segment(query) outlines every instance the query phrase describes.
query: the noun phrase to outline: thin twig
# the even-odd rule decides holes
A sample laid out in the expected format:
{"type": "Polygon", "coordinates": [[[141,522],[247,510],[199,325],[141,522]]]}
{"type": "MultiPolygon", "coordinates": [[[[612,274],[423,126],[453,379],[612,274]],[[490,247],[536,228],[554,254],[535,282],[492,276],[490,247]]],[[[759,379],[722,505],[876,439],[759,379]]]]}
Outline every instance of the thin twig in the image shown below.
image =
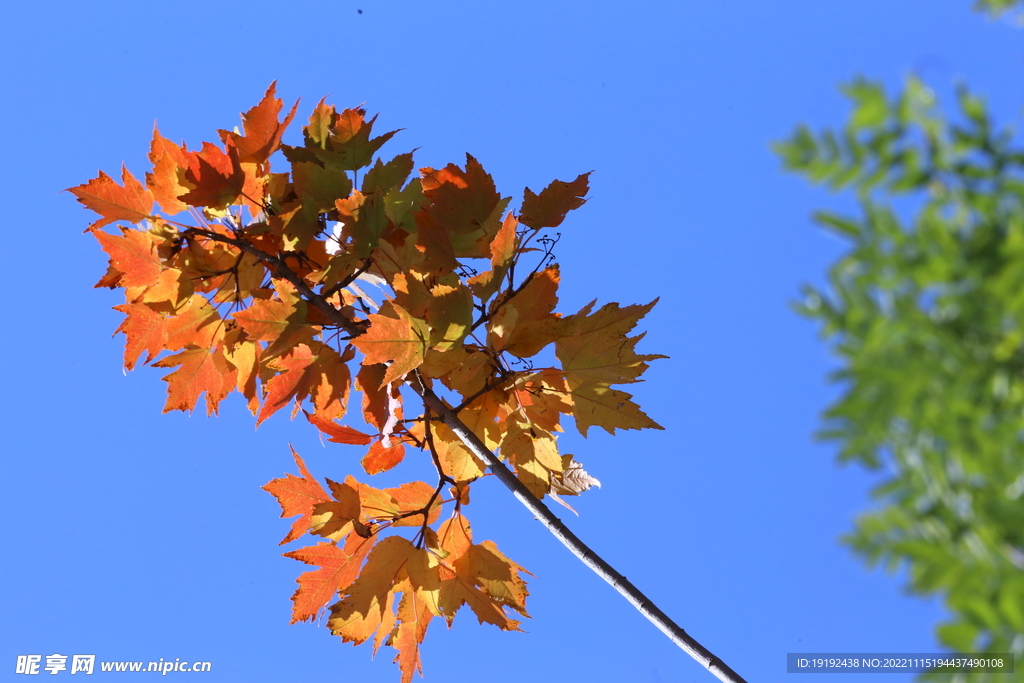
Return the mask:
{"type": "Polygon", "coordinates": [[[519,480],[432,390],[419,383],[409,383],[434,413],[440,416],[445,423],[475,455],[481,459],[498,478],[531,513],[564,545],[586,565],[607,582],[671,640],[721,680],[727,683],[747,683],[740,676],[688,634],[622,575],[585,544],[554,515],[549,508],[534,496],[519,480]]]}

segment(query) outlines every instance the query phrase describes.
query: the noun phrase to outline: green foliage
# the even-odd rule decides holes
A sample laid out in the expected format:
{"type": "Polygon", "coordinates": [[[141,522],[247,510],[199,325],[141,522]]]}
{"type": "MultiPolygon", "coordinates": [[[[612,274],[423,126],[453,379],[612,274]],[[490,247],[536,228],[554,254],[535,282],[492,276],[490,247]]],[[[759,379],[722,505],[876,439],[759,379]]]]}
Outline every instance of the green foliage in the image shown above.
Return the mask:
{"type": "Polygon", "coordinates": [[[994,17],[1002,14],[1015,7],[1024,6],[1023,0],[977,0],[974,8],[978,11],[984,11],[994,17]]]}
{"type": "MultiPolygon", "coordinates": [[[[827,411],[822,437],[840,442],[840,459],[878,468],[887,465],[890,473],[875,492],[881,507],[860,517],[845,541],[872,564],[909,567],[912,592],[944,595],[952,617],[937,630],[943,645],[960,652],[1007,652],[1024,653],[1024,150],[1014,146],[1012,131],[995,129],[983,101],[961,87],[958,114],[945,118],[925,84],[910,78],[901,93],[890,99],[881,86],[860,80],[844,88],[854,108],[845,128],[815,135],[803,126],[777,148],[787,168],[833,188],[856,191],[861,215],[816,214],[816,221],[851,244],[830,270],[828,292],[807,286],[798,310],[818,322],[842,362],[833,376],[844,392],[827,411]]],[[[996,680],[993,675],[973,674],[959,681],[996,680]]]]}

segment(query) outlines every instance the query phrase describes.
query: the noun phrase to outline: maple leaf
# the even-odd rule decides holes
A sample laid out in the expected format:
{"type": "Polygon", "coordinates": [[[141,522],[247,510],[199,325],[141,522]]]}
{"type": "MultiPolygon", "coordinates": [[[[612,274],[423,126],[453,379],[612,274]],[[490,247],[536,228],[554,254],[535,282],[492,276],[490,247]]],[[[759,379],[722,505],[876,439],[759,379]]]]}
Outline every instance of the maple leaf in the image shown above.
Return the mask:
{"type": "Polygon", "coordinates": [[[297,100],[283,122],[279,122],[279,115],[283,107],[283,101],[275,96],[276,80],[269,86],[261,102],[242,115],[245,136],[226,131],[219,131],[225,144],[229,142],[238,150],[239,162],[246,163],[264,164],[278,148],[285,130],[291,122],[297,110],[298,102],[297,100]]]}
{"type": "Polygon", "coordinates": [[[334,107],[321,100],[310,117],[309,124],[304,129],[305,147],[282,146],[286,158],[293,163],[313,161],[328,167],[334,167],[344,171],[354,171],[370,165],[377,150],[399,131],[393,131],[371,139],[372,128],[377,116],[366,122],[364,109],[347,109],[339,114],[334,107]]]}
{"type": "Polygon", "coordinates": [[[356,190],[348,197],[336,200],[335,206],[343,223],[342,236],[350,243],[353,254],[359,258],[367,257],[377,245],[388,224],[383,198],[379,191],[366,195],[356,190]]]}
{"type": "Polygon", "coordinates": [[[440,170],[428,168],[421,169],[421,186],[425,197],[429,200],[415,216],[418,232],[418,243],[425,249],[424,264],[427,269],[450,268],[453,258],[480,258],[489,256],[491,242],[501,227],[501,218],[511,198],[501,198],[496,191],[491,176],[485,173],[477,160],[468,154],[465,173],[452,163],[440,170]]]}
{"type": "Polygon", "coordinates": [[[372,535],[371,529],[361,520],[367,517],[363,509],[382,497],[391,499],[386,493],[359,483],[349,476],[343,484],[327,479],[334,500],[317,504],[314,508],[309,533],[338,541],[354,531],[361,537],[366,538],[372,535]]]}
{"type": "Polygon", "coordinates": [[[477,298],[485,301],[495,294],[501,286],[502,280],[507,274],[518,244],[517,231],[519,223],[510,210],[505,218],[501,227],[495,235],[488,247],[492,268],[467,280],[467,284],[477,298]]]}
{"type": "Polygon", "coordinates": [[[374,545],[377,537],[364,538],[352,533],[346,540],[344,547],[340,548],[334,543],[320,543],[283,554],[283,556],[298,560],[308,564],[317,565],[321,569],[302,573],[297,580],[299,587],[291,598],[294,604],[291,623],[315,620],[319,613],[340,589],[345,589],[355,580],[366,557],[374,545]]]}
{"type": "Polygon", "coordinates": [[[450,626],[457,610],[468,604],[481,623],[490,623],[504,630],[519,630],[519,622],[508,617],[504,610],[507,605],[526,617],[525,601],[528,594],[525,583],[519,575],[525,569],[505,558],[489,540],[480,545],[473,545],[470,524],[460,514],[441,524],[438,534],[441,547],[448,553],[444,560],[440,574],[439,606],[450,626]]]}
{"type": "Polygon", "coordinates": [[[256,380],[260,367],[260,351],[259,344],[244,339],[245,334],[240,328],[236,327],[225,334],[222,347],[225,358],[236,368],[237,374],[236,388],[247,400],[250,411],[256,416],[259,405],[257,394],[256,380]]]}
{"type": "Polygon", "coordinates": [[[571,454],[562,455],[562,471],[559,473],[551,472],[551,488],[547,493],[551,498],[579,516],[574,508],[560,498],[561,495],[577,496],[595,486],[601,488],[601,482],[585,471],[580,463],[576,462],[571,454]]]}
{"type": "Polygon", "coordinates": [[[326,98],[323,98],[315,107],[310,117],[308,125],[303,128],[306,147],[317,147],[325,150],[331,128],[338,117],[334,106],[326,104],[326,98]]]}
{"type": "Polygon", "coordinates": [[[162,351],[167,338],[166,327],[166,316],[159,313],[149,306],[141,303],[115,306],[114,309],[126,313],[126,318],[114,333],[125,332],[126,340],[124,355],[124,367],[131,371],[143,350],[148,354],[143,363],[148,363],[162,351]]]}
{"type": "MultiPolygon", "coordinates": [[[[441,229],[454,234],[467,234],[481,229],[490,221],[501,199],[497,191],[492,177],[484,171],[479,162],[471,155],[467,154],[466,171],[451,163],[443,169],[421,168],[421,183],[424,195],[432,202],[427,210],[441,229]]],[[[495,224],[492,236],[499,228],[495,224]]]]}
{"type": "Polygon", "coordinates": [[[293,294],[294,289],[285,281],[275,280],[279,299],[255,299],[247,309],[235,312],[233,316],[253,340],[268,342],[267,355],[276,355],[301,343],[311,343],[315,328],[307,323],[308,304],[293,294]]]}
{"type": "Polygon", "coordinates": [[[560,431],[559,425],[561,414],[572,414],[572,405],[563,374],[552,368],[547,368],[537,372],[520,375],[516,377],[516,397],[529,422],[536,425],[549,432],[560,431]]]}
{"type": "Polygon", "coordinates": [[[188,151],[184,144],[180,146],[163,137],[154,124],[153,138],[150,149],[149,158],[153,165],[153,171],[146,174],[147,186],[162,209],[172,215],[188,210],[188,204],[180,201],[179,197],[189,192],[190,188],[181,183],[181,177],[188,166],[188,151]]]}
{"type": "Polygon", "coordinates": [[[383,441],[375,441],[371,445],[369,450],[362,460],[361,463],[367,474],[374,475],[391,469],[398,465],[404,459],[405,447],[400,441],[389,446],[384,445],[383,441]]]}
{"type": "Polygon", "coordinates": [[[392,640],[393,646],[399,651],[393,661],[399,665],[402,674],[401,683],[410,683],[416,671],[422,678],[422,665],[419,648],[425,636],[429,623],[435,615],[431,613],[429,607],[417,592],[404,592],[397,613],[398,625],[392,640]]]}
{"type": "Polygon", "coordinates": [[[91,224],[87,230],[95,231],[108,224],[120,220],[137,223],[151,217],[153,206],[155,202],[152,192],[145,187],[123,166],[122,172],[123,187],[101,170],[98,176],[85,184],[68,189],[84,206],[99,214],[101,218],[91,224]]]}
{"type": "Polygon", "coordinates": [[[388,384],[402,377],[422,364],[430,333],[426,323],[409,315],[405,309],[393,302],[389,302],[392,310],[398,317],[392,317],[381,314],[369,314],[370,327],[367,332],[352,340],[352,344],[358,348],[364,355],[363,365],[390,363],[380,385],[388,384]]]}
{"type": "Polygon", "coordinates": [[[589,426],[600,426],[613,435],[615,429],[663,428],[643,413],[626,392],[611,389],[610,385],[640,381],[637,377],[647,368],[646,361],[666,357],[658,354],[637,355],[633,350],[643,335],[632,337],[625,336],[655,304],[656,300],[646,305],[632,305],[621,308],[615,303],[608,304],[590,316],[594,301],[565,321],[571,333],[556,340],[555,354],[561,362],[573,403],[573,412],[579,432],[585,437],[589,426]]]}
{"type": "Polygon", "coordinates": [[[323,433],[328,435],[328,441],[336,443],[359,445],[368,445],[374,440],[373,436],[347,426],[342,425],[338,425],[315,414],[311,414],[303,410],[308,421],[319,429],[323,433]]]}
{"type": "Polygon", "coordinates": [[[333,122],[327,144],[333,155],[329,157],[323,157],[328,163],[337,164],[345,170],[354,171],[370,164],[376,151],[399,131],[395,130],[374,138],[370,137],[377,115],[368,121],[365,120],[366,111],[362,109],[345,109],[333,122]]]}
{"type": "Polygon", "coordinates": [[[257,418],[257,426],[278,410],[294,400],[297,405],[308,396],[313,395],[319,411],[328,419],[344,414],[351,380],[349,370],[344,358],[331,347],[319,342],[309,344],[298,344],[287,353],[268,362],[267,367],[283,372],[272,377],[265,385],[265,399],[257,418]]]}
{"type": "Polygon", "coordinates": [[[459,345],[468,333],[473,322],[472,292],[466,287],[438,284],[429,291],[426,316],[432,330],[430,342],[431,348],[444,351],[459,345]]]}
{"type": "Polygon", "coordinates": [[[400,188],[407,179],[413,168],[413,151],[397,156],[386,164],[378,158],[372,168],[367,172],[362,184],[362,193],[370,194],[377,190],[386,193],[393,188],[400,188]]]}
{"type": "Polygon", "coordinates": [[[304,462],[292,446],[291,451],[302,477],[287,474],[285,478],[274,479],[261,488],[275,496],[282,508],[281,518],[302,515],[299,519],[294,521],[290,530],[280,543],[282,545],[300,537],[309,529],[309,524],[316,505],[330,501],[331,497],[309,472],[304,462]]]}
{"type": "Polygon", "coordinates": [[[501,451],[503,455],[509,455],[517,462],[524,460],[535,460],[550,472],[561,472],[562,466],[561,457],[558,453],[554,436],[539,427],[522,423],[518,421],[508,420],[505,425],[505,430],[501,444],[501,451]]]}
{"type": "Polygon", "coordinates": [[[484,465],[451,431],[446,425],[431,423],[434,438],[434,442],[444,473],[459,483],[469,482],[483,476],[485,469],[484,465]]]}
{"type": "Polygon", "coordinates": [[[119,236],[96,230],[92,233],[100,243],[102,248],[110,257],[111,265],[122,274],[118,284],[125,287],[147,286],[155,282],[163,267],[163,263],[157,251],[157,246],[162,240],[151,232],[126,228],[122,228],[122,235],[119,236]]]}
{"type": "Polygon", "coordinates": [[[401,409],[400,394],[397,386],[387,384],[383,381],[388,369],[385,364],[378,364],[368,365],[364,364],[360,369],[356,377],[356,383],[363,395],[362,404],[362,411],[364,419],[383,433],[386,425],[400,419],[401,409]]]}
{"type": "Polygon", "coordinates": [[[193,295],[184,306],[167,319],[165,324],[166,336],[165,348],[169,350],[190,347],[198,347],[209,350],[222,340],[225,332],[224,322],[215,308],[201,295],[193,295]]]}
{"type": "Polygon", "coordinates": [[[585,203],[584,197],[588,190],[588,179],[591,172],[578,176],[572,183],[556,180],[549,184],[538,196],[526,187],[524,191],[524,199],[519,221],[535,230],[547,227],[552,228],[560,226],[569,210],[577,209],[585,203]]]}
{"type": "Polygon", "coordinates": [[[347,172],[339,168],[332,166],[325,167],[315,162],[292,162],[292,178],[295,192],[298,196],[311,198],[310,204],[317,210],[324,211],[334,208],[336,201],[348,197],[352,191],[352,183],[347,172]]]}
{"type": "Polygon", "coordinates": [[[519,291],[501,305],[488,324],[488,345],[496,351],[505,350],[521,358],[533,356],[562,335],[564,324],[559,315],[552,312],[558,300],[556,293],[560,278],[557,266],[552,266],[532,275],[519,291]]]}
{"type": "Polygon", "coordinates": [[[165,376],[163,380],[168,382],[168,396],[164,409],[165,413],[173,410],[190,411],[194,409],[200,395],[205,394],[205,401],[208,415],[217,413],[220,401],[235,387],[235,370],[224,357],[220,349],[191,348],[153,363],[153,367],[178,367],[175,371],[165,376]]]}
{"type": "Polygon", "coordinates": [[[229,145],[226,152],[210,142],[204,142],[201,151],[187,153],[188,165],[183,176],[192,189],[178,198],[189,205],[210,207],[215,209],[225,207],[235,202],[246,188],[246,172],[242,167],[236,149],[229,145]]]}
{"type": "Polygon", "coordinates": [[[403,683],[411,681],[413,673],[421,670],[419,648],[430,620],[440,614],[438,602],[440,583],[438,561],[433,553],[414,546],[404,538],[391,536],[378,543],[372,550],[358,579],[342,592],[345,596],[332,607],[328,627],[346,642],[362,643],[377,633],[374,643],[375,650],[386,641],[400,651],[395,660],[400,665],[403,683]],[[396,615],[393,611],[396,593],[403,593],[396,615]]]}
{"type": "Polygon", "coordinates": [[[517,476],[537,498],[542,498],[550,488],[551,474],[561,472],[562,462],[553,436],[539,427],[508,419],[501,443],[501,454],[514,464],[517,476]]]}
{"type": "Polygon", "coordinates": [[[409,526],[418,527],[425,523],[432,524],[436,521],[440,511],[441,501],[439,497],[435,497],[436,489],[424,481],[405,483],[401,486],[382,490],[391,497],[392,505],[383,510],[384,514],[394,519],[392,526],[409,526]],[[427,508],[426,521],[423,514],[407,514],[423,510],[427,508]]]}
{"type": "Polygon", "coordinates": [[[195,290],[191,279],[186,276],[184,272],[176,268],[166,268],[160,272],[155,281],[147,287],[146,286],[140,297],[133,297],[133,301],[137,302],[155,304],[167,304],[173,309],[177,309],[192,296],[195,290]]]}
{"type": "Polygon", "coordinates": [[[405,570],[410,558],[418,549],[406,539],[398,536],[390,536],[377,543],[370,552],[364,568],[357,579],[345,589],[343,599],[331,607],[331,616],[326,624],[333,634],[341,636],[344,641],[359,644],[370,638],[380,625],[388,598],[396,584],[406,577],[405,570]]]}

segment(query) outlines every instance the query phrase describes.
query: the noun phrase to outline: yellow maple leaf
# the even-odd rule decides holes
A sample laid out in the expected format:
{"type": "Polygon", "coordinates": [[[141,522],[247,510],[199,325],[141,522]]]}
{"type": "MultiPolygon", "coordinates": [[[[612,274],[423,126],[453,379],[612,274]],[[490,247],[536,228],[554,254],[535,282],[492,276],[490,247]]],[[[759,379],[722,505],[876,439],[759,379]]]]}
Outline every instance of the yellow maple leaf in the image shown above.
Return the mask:
{"type": "Polygon", "coordinates": [[[600,426],[613,435],[615,429],[664,429],[645,414],[628,393],[610,388],[612,384],[634,383],[647,368],[647,361],[667,357],[659,354],[637,354],[634,349],[643,335],[627,336],[641,317],[651,310],[657,300],[648,304],[622,307],[615,303],[607,304],[591,316],[594,301],[565,321],[572,333],[556,340],[556,355],[561,362],[567,385],[573,400],[573,412],[579,431],[585,437],[589,426],[600,426]]]}

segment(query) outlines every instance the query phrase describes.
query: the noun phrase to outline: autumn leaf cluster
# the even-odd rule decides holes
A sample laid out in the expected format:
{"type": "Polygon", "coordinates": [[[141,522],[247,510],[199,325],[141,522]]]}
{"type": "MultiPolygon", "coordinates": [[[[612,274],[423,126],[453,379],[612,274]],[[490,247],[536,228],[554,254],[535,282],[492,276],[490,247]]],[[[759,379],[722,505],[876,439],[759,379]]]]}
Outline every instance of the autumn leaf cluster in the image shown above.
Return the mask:
{"type": "Polygon", "coordinates": [[[209,415],[236,389],[260,423],[284,408],[303,415],[331,441],[365,448],[361,466],[370,476],[394,468],[412,451],[428,456],[437,470],[437,483],[415,482],[391,489],[376,489],[350,477],[322,486],[294,453],[300,474],[274,480],[264,487],[279,500],[285,517],[297,517],[282,544],[312,534],[319,542],[285,554],[317,568],[299,576],[292,621],[314,620],[327,607],[329,629],[347,642],[394,646],[404,682],[420,667],[419,647],[433,617],[450,623],[463,604],[481,621],[512,631],[520,624],[509,615],[526,616],[524,569],[503,555],[490,540],[475,544],[465,512],[472,485],[486,474],[487,466],[451,425],[462,424],[513,471],[535,497],[577,495],[596,483],[569,454],[560,454],[556,440],[563,416],[572,416],[579,431],[660,428],[617,386],[636,382],[654,355],[637,354],[632,329],[651,306],[588,305],[572,316],[556,313],[559,270],[553,262],[551,230],[585,202],[589,174],[551,184],[538,194],[527,189],[516,213],[477,160],[467,154],[465,167],[420,168],[415,176],[412,152],[382,162],[376,153],[397,131],[375,136],[364,111],[317,103],[296,146],[282,142],[299,104],[286,111],[272,84],[259,104],[243,114],[243,130],[219,131],[219,141],[191,150],[154,132],[144,182],[123,168],[120,183],[105,173],[69,191],[100,217],[88,228],[110,260],[97,286],[124,289],[124,364],[129,370],[141,363],[168,369],[166,410],[192,411],[203,396],[209,415]],[[369,432],[344,425],[351,399],[369,432]],[[532,359],[552,346],[557,367],[536,368],[532,359]]]}

